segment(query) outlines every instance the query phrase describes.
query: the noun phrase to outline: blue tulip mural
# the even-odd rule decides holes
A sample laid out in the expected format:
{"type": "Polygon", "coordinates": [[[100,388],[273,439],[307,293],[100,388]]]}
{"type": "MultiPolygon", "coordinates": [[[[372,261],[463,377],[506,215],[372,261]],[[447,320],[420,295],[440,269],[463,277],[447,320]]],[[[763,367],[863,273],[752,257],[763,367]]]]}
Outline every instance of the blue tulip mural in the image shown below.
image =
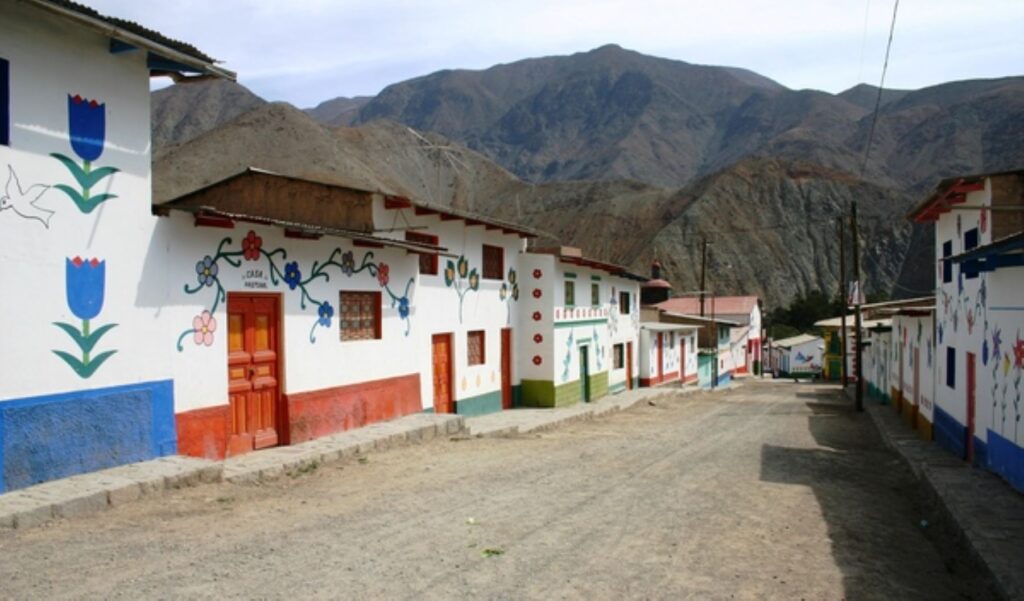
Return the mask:
{"type": "Polygon", "coordinates": [[[100,314],[104,304],[106,264],[104,260],[75,258],[66,260],[65,279],[67,304],[73,315],[81,320],[81,327],[63,322],[54,322],[55,325],[69,335],[79,348],[82,356],[78,357],[63,351],[53,350],[53,353],[63,360],[83,379],[91,377],[100,366],[117,351],[112,350],[103,352],[93,356],[92,352],[101,337],[118,324],[107,324],[93,330],[90,322],[100,314]]]}
{"type": "Polygon", "coordinates": [[[102,180],[119,171],[116,167],[95,167],[91,164],[101,157],[104,149],[106,125],[105,112],[105,104],[76,95],[68,95],[68,115],[70,144],[73,151],[82,161],[80,166],[76,160],[57,152],[50,155],[58,160],[67,168],[78,184],[79,189],[63,184],[53,186],[66,194],[75,204],[82,213],[88,214],[108,200],[116,198],[116,194],[108,193],[93,194],[92,189],[102,180]]]}

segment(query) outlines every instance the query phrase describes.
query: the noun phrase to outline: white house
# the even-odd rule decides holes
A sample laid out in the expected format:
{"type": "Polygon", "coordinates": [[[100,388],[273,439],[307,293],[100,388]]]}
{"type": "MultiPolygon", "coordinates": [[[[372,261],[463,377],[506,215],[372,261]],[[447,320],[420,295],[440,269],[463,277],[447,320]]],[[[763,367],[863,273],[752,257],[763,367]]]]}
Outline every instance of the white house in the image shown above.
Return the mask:
{"type": "Polygon", "coordinates": [[[518,388],[513,342],[519,317],[518,264],[529,229],[376,191],[361,190],[331,179],[307,179],[250,168],[158,205],[155,212],[166,217],[155,233],[148,276],[139,289],[165,291],[147,300],[174,338],[174,385],[179,452],[216,458],[269,446],[299,442],[373,422],[425,410],[473,415],[511,407],[518,388]]]}
{"type": "Polygon", "coordinates": [[[892,371],[894,387],[893,404],[895,409],[911,427],[916,428],[924,439],[931,440],[933,435],[935,388],[935,334],[934,307],[909,307],[892,310],[892,371]]]}
{"type": "Polygon", "coordinates": [[[628,272],[620,266],[584,257],[579,249],[568,247],[531,250],[520,257],[519,296],[520,326],[517,341],[522,394],[517,404],[533,407],[553,407],[593,400],[606,394],[637,386],[638,377],[639,303],[639,284],[647,279],[628,272]]]}
{"type": "Polygon", "coordinates": [[[149,288],[144,283],[174,276],[170,270],[153,271],[153,259],[167,254],[157,243],[159,219],[151,215],[150,76],[168,74],[234,77],[198,50],[131,23],[105,18],[78,4],[40,0],[4,3],[0,28],[0,214],[0,280],[5,281],[5,310],[0,317],[0,365],[0,492],[77,473],[176,453],[173,346],[162,323],[167,287],[149,288]]]}
{"type": "Polygon", "coordinates": [[[676,315],[655,307],[644,307],[641,311],[640,350],[640,386],[646,387],[672,382],[684,384],[695,383],[698,379],[698,352],[697,331],[700,327],[694,324],[687,316],[676,315]]]}
{"type": "Polygon", "coordinates": [[[773,349],[777,349],[779,371],[781,375],[792,377],[806,377],[820,374],[824,349],[824,342],[821,337],[804,334],[784,339],[773,342],[773,349]]]}
{"type": "Polygon", "coordinates": [[[669,299],[656,304],[657,307],[676,314],[712,316],[738,324],[729,329],[728,355],[723,358],[719,373],[727,373],[731,375],[759,374],[761,367],[761,313],[758,296],[722,296],[706,295],[702,314],[698,297],[681,297],[669,299]]]}
{"type": "Polygon", "coordinates": [[[935,321],[936,376],[934,406],[934,435],[937,442],[954,453],[999,473],[1018,489],[1024,490],[1024,428],[1021,424],[1024,369],[1024,197],[1024,170],[948,178],[908,216],[918,223],[935,223],[937,291],[935,321]]]}

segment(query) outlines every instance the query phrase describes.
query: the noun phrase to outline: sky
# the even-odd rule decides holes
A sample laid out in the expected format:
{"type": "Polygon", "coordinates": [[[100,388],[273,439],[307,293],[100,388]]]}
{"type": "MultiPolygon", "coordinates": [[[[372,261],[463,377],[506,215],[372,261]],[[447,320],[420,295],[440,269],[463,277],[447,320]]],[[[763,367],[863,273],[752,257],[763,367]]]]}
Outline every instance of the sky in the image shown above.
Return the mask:
{"type": "MultiPolygon", "coordinates": [[[[375,95],[388,85],[444,69],[482,69],[527,58],[583,52],[611,43],[646,54],[700,64],[748,68],[793,89],[811,88],[836,93],[862,82],[878,85],[893,11],[893,0],[463,0],[191,0],[81,0],[102,13],[134,20],[169,37],[189,42],[238,74],[238,81],[266,100],[284,100],[304,109],[338,96],[375,95]]],[[[1024,75],[1024,0],[903,0],[899,6],[886,83],[887,88],[915,89],[949,81],[1024,75]]]]}

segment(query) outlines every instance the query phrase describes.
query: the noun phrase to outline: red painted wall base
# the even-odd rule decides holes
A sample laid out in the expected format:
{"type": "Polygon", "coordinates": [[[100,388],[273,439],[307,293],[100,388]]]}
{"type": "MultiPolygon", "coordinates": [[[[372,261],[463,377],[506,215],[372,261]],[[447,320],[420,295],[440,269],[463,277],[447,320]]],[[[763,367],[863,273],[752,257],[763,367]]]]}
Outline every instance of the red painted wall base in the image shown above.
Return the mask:
{"type": "MultiPolygon", "coordinates": [[[[308,441],[316,438],[421,411],[420,386],[419,373],[314,391],[282,395],[287,409],[288,436],[281,439],[293,444],[308,441]]],[[[180,413],[176,415],[178,450],[180,454],[213,459],[224,459],[230,427],[229,404],[180,413]]]]}
{"type": "Polygon", "coordinates": [[[303,442],[338,432],[422,411],[420,395],[420,378],[419,373],[315,391],[284,395],[288,406],[290,438],[292,444],[303,442]]]}
{"type": "Polygon", "coordinates": [[[650,387],[665,383],[674,381],[679,379],[679,372],[670,372],[662,375],[661,377],[655,376],[651,378],[639,378],[639,385],[642,387],[650,387]]]}

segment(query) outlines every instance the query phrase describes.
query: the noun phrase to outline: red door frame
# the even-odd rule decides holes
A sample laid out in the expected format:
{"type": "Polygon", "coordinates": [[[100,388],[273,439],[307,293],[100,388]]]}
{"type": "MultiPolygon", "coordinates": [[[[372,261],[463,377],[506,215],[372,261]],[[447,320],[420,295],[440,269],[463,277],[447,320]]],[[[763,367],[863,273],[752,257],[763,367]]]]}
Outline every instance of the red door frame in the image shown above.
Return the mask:
{"type": "Polygon", "coordinates": [[[659,332],[657,334],[657,375],[654,379],[656,383],[660,383],[664,377],[663,366],[663,333],[659,332]]]}
{"type": "Polygon", "coordinates": [[[632,389],[632,372],[633,350],[632,341],[626,343],[626,387],[628,391],[632,389]]]}
{"type": "Polygon", "coordinates": [[[966,355],[966,384],[967,406],[967,425],[966,458],[969,462],[973,462],[975,454],[974,437],[976,425],[975,417],[976,409],[976,375],[975,354],[968,352],[966,355]]]}
{"type": "Polygon", "coordinates": [[[433,404],[435,413],[455,413],[454,386],[455,376],[453,362],[453,333],[443,333],[441,334],[434,334],[431,338],[431,354],[433,393],[433,404]],[[439,339],[446,339],[447,343],[447,361],[446,363],[448,376],[447,399],[442,402],[439,406],[438,399],[438,392],[436,384],[436,375],[435,370],[437,369],[436,354],[436,341],[439,339]]]}
{"type": "Polygon", "coordinates": [[[512,403],[512,332],[511,328],[505,328],[501,330],[501,383],[502,409],[512,409],[512,403]]]}
{"type": "MultiPolygon", "coordinates": [[[[231,316],[240,312],[239,303],[257,301],[262,305],[271,304],[270,337],[269,345],[274,356],[271,362],[274,382],[273,421],[272,428],[255,429],[253,400],[248,397],[240,408],[231,398],[234,393],[250,395],[256,390],[254,376],[258,375],[254,366],[255,358],[254,324],[243,318],[242,328],[244,356],[238,355],[232,357],[229,345],[228,352],[229,420],[226,456],[239,455],[256,449],[288,444],[288,420],[286,402],[283,392],[281,367],[283,355],[281,341],[282,319],[280,293],[254,293],[228,292],[226,305],[227,321],[226,327],[230,336],[231,316]],[[234,434],[238,427],[233,423],[238,420],[245,421],[244,434],[234,434]],[[240,379],[231,380],[233,368],[245,370],[240,379]],[[241,380],[245,381],[245,385],[240,385],[241,380]]],[[[242,312],[246,315],[255,314],[252,307],[242,312]]],[[[265,360],[258,363],[268,364],[265,360]]]]}

